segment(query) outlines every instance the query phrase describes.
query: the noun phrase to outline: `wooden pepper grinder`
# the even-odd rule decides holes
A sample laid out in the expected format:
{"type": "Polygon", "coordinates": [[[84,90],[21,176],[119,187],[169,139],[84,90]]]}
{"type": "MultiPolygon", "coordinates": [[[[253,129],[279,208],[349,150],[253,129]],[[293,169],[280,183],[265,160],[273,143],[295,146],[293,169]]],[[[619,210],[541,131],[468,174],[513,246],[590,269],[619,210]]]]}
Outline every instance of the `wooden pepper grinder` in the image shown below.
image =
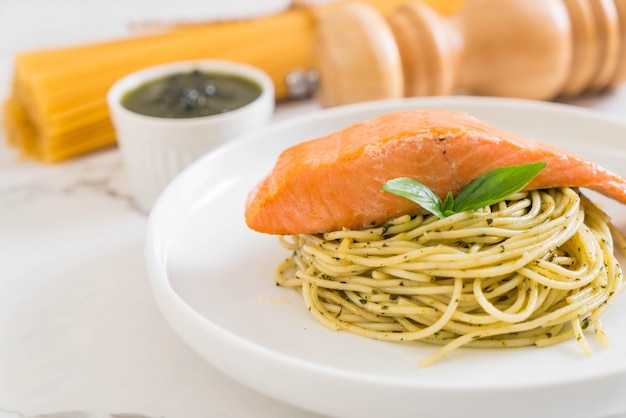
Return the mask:
{"type": "Polygon", "coordinates": [[[626,0],[468,0],[455,16],[443,17],[423,2],[407,2],[385,17],[364,3],[352,2],[318,16],[314,53],[321,82],[319,98],[323,106],[333,106],[361,101],[400,97],[446,95],[457,92],[480,95],[502,96],[544,100],[590,93],[613,87],[626,79],[626,0]]]}

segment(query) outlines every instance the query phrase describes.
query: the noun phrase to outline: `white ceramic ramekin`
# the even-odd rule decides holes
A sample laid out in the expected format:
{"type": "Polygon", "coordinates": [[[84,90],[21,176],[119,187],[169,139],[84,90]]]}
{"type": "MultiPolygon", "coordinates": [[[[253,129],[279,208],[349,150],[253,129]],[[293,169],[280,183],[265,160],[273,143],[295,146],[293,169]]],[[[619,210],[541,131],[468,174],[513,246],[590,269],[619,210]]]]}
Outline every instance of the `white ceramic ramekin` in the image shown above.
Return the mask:
{"type": "Polygon", "coordinates": [[[270,121],[274,108],[274,86],[270,77],[260,69],[246,64],[219,60],[194,60],[169,63],[147,68],[130,74],[116,82],[108,92],[107,100],[118,143],[128,174],[136,204],[145,211],[149,211],[159,194],[178,173],[196,159],[217,146],[246,132],[262,126],[270,121]],[[121,102],[125,94],[150,81],[173,74],[188,72],[193,70],[236,75],[254,81],[261,87],[261,95],[253,102],[240,108],[216,115],[188,118],[162,118],[138,114],[122,106],[121,102]]]}

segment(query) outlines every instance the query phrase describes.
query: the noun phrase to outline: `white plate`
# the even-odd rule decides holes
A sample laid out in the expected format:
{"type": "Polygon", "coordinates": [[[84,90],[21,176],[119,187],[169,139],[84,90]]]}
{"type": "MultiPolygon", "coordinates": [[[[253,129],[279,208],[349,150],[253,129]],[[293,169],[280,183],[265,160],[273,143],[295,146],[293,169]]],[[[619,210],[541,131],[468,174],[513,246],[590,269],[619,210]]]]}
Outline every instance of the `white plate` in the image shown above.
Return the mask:
{"type": "MultiPolygon", "coordinates": [[[[463,110],[491,124],[553,144],[582,155],[624,175],[626,126],[583,110],[563,105],[506,99],[447,97],[368,103],[327,110],[300,117],[244,137],[207,155],[180,175],[160,197],[150,216],[146,248],[147,263],[156,299],[166,318],[186,343],[209,362],[237,380],[269,396],[305,409],[338,417],[514,417],[599,417],[626,411],[626,295],[605,315],[604,324],[612,346],[602,347],[590,336],[594,354],[586,358],[575,341],[552,347],[491,350],[462,348],[429,368],[417,368],[417,361],[435,348],[421,343],[403,344],[375,341],[343,332],[333,332],[319,325],[308,315],[297,292],[273,285],[274,267],[287,255],[273,236],[256,233],[246,227],[243,216],[246,193],[271,169],[279,152],[290,145],[325,134],[390,111],[416,107],[433,107],[463,110]]],[[[622,229],[626,226],[626,207],[600,198],[622,229]]]]}

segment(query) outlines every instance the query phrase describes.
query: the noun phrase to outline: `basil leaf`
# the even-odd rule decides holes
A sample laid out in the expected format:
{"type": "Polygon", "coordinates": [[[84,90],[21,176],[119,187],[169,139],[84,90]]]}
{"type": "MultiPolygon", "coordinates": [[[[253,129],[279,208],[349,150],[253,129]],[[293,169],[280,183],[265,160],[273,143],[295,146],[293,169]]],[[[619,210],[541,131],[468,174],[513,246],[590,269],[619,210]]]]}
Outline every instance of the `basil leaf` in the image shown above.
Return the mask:
{"type": "Polygon", "coordinates": [[[450,216],[456,213],[454,210],[454,198],[452,192],[449,191],[443,203],[442,210],[444,217],[450,216]]]}
{"type": "Polygon", "coordinates": [[[440,197],[427,186],[417,180],[407,177],[401,177],[390,180],[383,185],[382,189],[386,191],[408,199],[416,203],[426,210],[440,218],[444,218],[443,205],[440,197]]]}
{"type": "Polygon", "coordinates": [[[472,181],[460,191],[455,200],[454,211],[459,212],[474,210],[497,203],[509,196],[521,190],[546,167],[547,163],[543,162],[538,162],[520,165],[514,165],[496,168],[478,177],[472,181]]]}
{"type": "Polygon", "coordinates": [[[484,174],[473,180],[454,198],[450,191],[443,202],[429,187],[414,179],[406,177],[402,177],[390,180],[381,188],[386,191],[408,199],[418,204],[423,208],[439,218],[443,218],[461,212],[479,209],[499,202],[522,189],[548,165],[544,162],[538,162],[526,164],[499,167],[484,174]]]}

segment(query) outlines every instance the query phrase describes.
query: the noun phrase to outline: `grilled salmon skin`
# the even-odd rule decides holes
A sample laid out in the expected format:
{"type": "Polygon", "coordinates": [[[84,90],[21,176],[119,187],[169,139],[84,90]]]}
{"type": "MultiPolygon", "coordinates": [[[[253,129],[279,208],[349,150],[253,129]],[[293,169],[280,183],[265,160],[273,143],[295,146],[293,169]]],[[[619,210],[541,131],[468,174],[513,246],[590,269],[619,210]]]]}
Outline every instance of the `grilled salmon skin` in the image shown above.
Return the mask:
{"type": "Polygon", "coordinates": [[[465,113],[438,109],[416,109],[389,113],[372,120],[362,122],[335,133],[296,145],[283,151],[271,172],[249,193],[245,210],[246,223],[251,229],[265,233],[283,235],[326,232],[344,229],[360,229],[379,224],[400,215],[417,213],[420,207],[409,200],[381,190],[384,183],[396,177],[411,177],[427,185],[444,199],[449,190],[455,195],[473,179],[494,168],[540,161],[546,162],[547,166],[526,188],[533,189],[568,186],[589,188],[626,204],[626,179],[567,151],[493,127],[465,113]]]}

